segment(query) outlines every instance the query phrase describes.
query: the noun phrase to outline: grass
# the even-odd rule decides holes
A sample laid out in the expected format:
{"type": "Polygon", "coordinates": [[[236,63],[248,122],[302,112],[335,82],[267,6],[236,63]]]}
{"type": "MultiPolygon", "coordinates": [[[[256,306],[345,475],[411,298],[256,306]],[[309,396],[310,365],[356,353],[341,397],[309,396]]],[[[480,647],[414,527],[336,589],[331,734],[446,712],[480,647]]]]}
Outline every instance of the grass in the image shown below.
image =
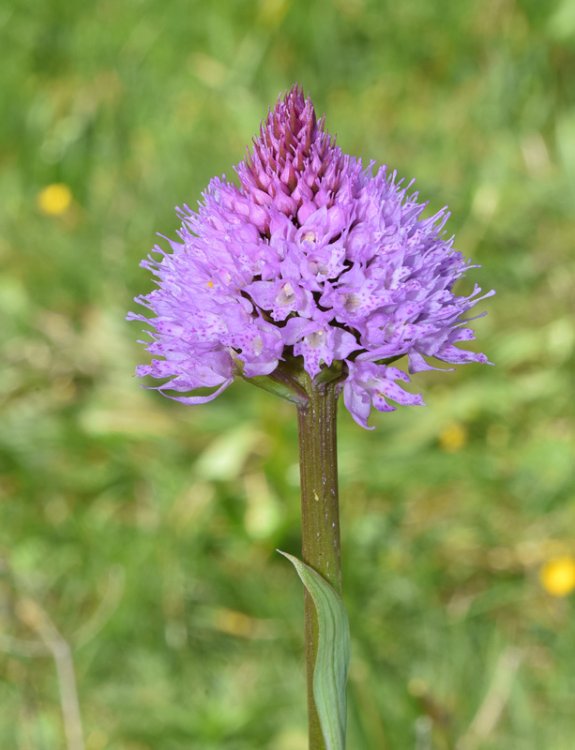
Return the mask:
{"type": "Polygon", "coordinates": [[[345,151],[393,165],[431,199],[430,211],[449,204],[458,247],[483,265],[474,277],[499,291],[477,328],[480,344],[497,366],[418,376],[429,407],[379,416],[375,433],[363,433],[342,410],[340,449],[345,589],[353,633],[349,744],[350,749],[569,750],[575,733],[573,598],[553,598],[538,583],[542,563],[574,549],[572,369],[575,334],[570,306],[575,270],[572,247],[575,152],[575,22],[570,3],[527,0],[392,3],[361,0],[300,4],[279,0],[218,4],[124,0],[83,4],[57,0],[34,6],[14,0],[0,10],[3,37],[0,206],[0,748],[55,750],[66,746],[55,663],[47,647],[50,619],[73,655],[87,750],[303,750],[305,744],[300,584],[275,547],[297,553],[299,536],[295,419],[291,408],[241,383],[206,407],[185,408],[141,390],[131,373],[144,354],[135,343],[137,328],[123,321],[133,296],[149,288],[149,276],[137,266],[160,233],[175,234],[174,204],[196,201],[211,175],[231,171],[276,95],[298,80],[313,97],[345,151]],[[59,215],[46,215],[37,201],[44,187],[60,182],[69,188],[72,203],[59,215]]]}

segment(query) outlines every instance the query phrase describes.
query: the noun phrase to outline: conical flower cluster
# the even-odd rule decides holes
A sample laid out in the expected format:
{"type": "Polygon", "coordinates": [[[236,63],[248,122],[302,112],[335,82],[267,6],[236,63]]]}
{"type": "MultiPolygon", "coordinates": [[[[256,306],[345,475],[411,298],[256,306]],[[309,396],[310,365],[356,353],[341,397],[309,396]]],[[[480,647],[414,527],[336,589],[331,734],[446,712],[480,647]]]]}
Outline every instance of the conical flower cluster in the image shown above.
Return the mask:
{"type": "Polygon", "coordinates": [[[454,294],[453,285],[471,266],[441,233],[448,216],[444,209],[430,218],[420,218],[425,206],[395,174],[383,167],[376,171],[340,151],[300,89],[294,87],[268,116],[249,156],[236,167],[239,186],[218,178],[211,181],[196,212],[185,206],[179,210],[182,225],[169,253],[160,249],[141,264],[157,276],[157,289],[136,300],[150,310],[153,316],[131,315],[153,327],[147,349],[155,357],[150,364],[138,367],[138,374],[165,380],[158,390],[189,405],[215,399],[239,374],[243,377],[271,376],[286,363],[300,364],[312,379],[336,364],[343,386],[345,405],[359,424],[365,427],[372,407],[380,411],[394,411],[394,404],[419,405],[422,399],[401,387],[410,377],[389,363],[407,355],[410,373],[433,368],[429,358],[452,364],[487,361],[485,355],[463,350],[455,344],[475,338],[466,315],[483,296],[477,286],[468,297],[454,294]],[[194,390],[211,388],[209,395],[196,395],[194,390]]]}

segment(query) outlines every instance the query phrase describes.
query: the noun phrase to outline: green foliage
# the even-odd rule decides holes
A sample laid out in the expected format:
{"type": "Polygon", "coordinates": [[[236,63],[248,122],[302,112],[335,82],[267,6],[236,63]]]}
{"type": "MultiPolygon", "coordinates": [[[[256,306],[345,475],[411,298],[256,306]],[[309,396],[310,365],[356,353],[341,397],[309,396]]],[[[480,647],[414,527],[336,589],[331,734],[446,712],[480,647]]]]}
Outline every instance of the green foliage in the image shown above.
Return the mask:
{"type": "Polygon", "coordinates": [[[313,676],[313,693],[322,732],[327,750],[345,750],[347,715],[346,688],[350,656],[350,638],[348,617],[341,597],[320,574],[294,556],[279,550],[294,566],[302,582],[312,598],[317,615],[318,627],[318,643],[313,676]]]}
{"type": "Polygon", "coordinates": [[[306,745],[300,585],[273,552],[277,547],[299,553],[296,418],[291,404],[238,382],[213,404],[187,409],[141,389],[131,373],[144,354],[135,342],[139,326],[123,322],[133,296],[150,288],[149,274],[137,268],[160,232],[174,236],[174,205],[197,201],[209,178],[239,161],[262,116],[281,90],[298,80],[314,98],[345,151],[390,164],[417,183],[433,211],[448,203],[458,248],[483,265],[475,274],[484,287],[498,289],[487,318],[476,322],[480,346],[497,365],[418,376],[428,407],[379,416],[375,433],[365,434],[341,411],[340,459],[345,597],[354,641],[349,683],[349,746],[353,748],[457,748],[461,750],[571,750],[575,734],[573,598],[553,599],[538,583],[539,566],[556,554],[574,554],[573,404],[573,219],[575,139],[575,23],[570,0],[393,2],[338,0],[333,2],[104,0],[96,3],[7,1],[0,9],[2,38],[0,160],[0,748],[65,748],[60,686],[39,611],[48,616],[72,651],[88,750],[302,750],[306,745]],[[72,202],[59,216],[44,213],[38,202],[42,189],[57,182],[68,186],[72,202]]]}

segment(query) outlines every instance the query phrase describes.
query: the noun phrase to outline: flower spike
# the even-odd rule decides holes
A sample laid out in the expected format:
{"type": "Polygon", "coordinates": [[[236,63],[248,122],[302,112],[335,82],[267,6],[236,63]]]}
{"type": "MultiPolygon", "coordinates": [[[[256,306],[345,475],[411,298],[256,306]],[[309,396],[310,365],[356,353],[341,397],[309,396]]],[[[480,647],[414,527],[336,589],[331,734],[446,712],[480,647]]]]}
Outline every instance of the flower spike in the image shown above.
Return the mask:
{"type": "Polygon", "coordinates": [[[411,373],[436,368],[429,358],[449,364],[488,363],[485,355],[461,349],[457,344],[474,338],[468,326],[470,310],[493,291],[481,296],[479,287],[466,297],[453,292],[456,281],[473,267],[442,233],[449,214],[444,208],[431,218],[421,219],[425,206],[394,171],[364,167],[361,160],[343,153],[317,117],[312,103],[296,85],[270,111],[247,157],[236,168],[239,185],[217,178],[211,181],[196,212],[185,206],[178,211],[182,222],[177,241],[170,241],[171,250],[143,263],[156,277],[158,288],[136,300],[151,311],[152,340],[146,347],[155,358],[137,373],[166,381],[158,390],[191,405],[211,399],[226,389],[235,376],[261,379],[287,366],[316,378],[337,364],[345,405],[359,425],[366,427],[371,410],[392,411],[395,405],[421,405],[422,399],[399,386],[410,378],[389,363],[407,356],[411,373]],[[213,390],[208,396],[192,392],[205,387],[213,390]]]}

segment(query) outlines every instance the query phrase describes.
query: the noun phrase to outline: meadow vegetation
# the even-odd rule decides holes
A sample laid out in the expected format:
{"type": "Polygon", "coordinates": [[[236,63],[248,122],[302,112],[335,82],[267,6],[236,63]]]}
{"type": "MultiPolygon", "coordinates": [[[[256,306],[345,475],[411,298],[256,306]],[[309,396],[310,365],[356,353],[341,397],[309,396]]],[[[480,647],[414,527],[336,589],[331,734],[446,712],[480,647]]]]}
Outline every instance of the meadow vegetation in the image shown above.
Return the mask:
{"type": "Polygon", "coordinates": [[[480,348],[496,365],[417,375],[428,406],[374,417],[375,431],[367,434],[340,410],[340,461],[345,595],[354,636],[349,695],[350,750],[571,750],[575,733],[575,601],[539,574],[548,562],[575,558],[573,448],[575,121],[575,16],[571,0],[496,0],[260,2],[125,0],[27,2],[10,0],[0,8],[2,117],[0,125],[0,747],[7,750],[60,750],[77,723],[66,668],[73,661],[87,750],[305,750],[306,727],[301,625],[303,613],[301,584],[276,547],[298,554],[299,526],[296,420],[293,407],[241,382],[206,407],[184,407],[141,388],[132,371],[145,358],[138,325],[123,320],[135,295],[151,289],[149,274],[137,266],[161,233],[175,236],[175,204],[195,204],[212,174],[231,173],[277,95],[298,81],[313,98],[344,151],[394,167],[430,199],[429,213],[448,204],[458,249],[482,265],[472,278],[498,295],[484,304],[490,315],[476,323],[480,348]]]}

